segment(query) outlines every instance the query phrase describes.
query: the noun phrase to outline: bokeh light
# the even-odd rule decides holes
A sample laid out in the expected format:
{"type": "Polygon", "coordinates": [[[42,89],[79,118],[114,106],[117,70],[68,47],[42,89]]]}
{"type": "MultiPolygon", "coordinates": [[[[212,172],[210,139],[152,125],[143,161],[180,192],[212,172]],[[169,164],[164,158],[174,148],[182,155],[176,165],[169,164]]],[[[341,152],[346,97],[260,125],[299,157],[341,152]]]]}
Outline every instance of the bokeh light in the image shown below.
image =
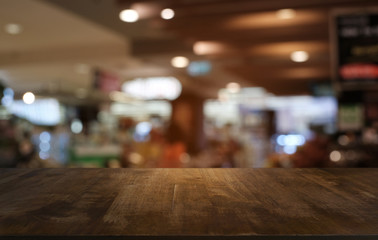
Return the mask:
{"type": "Polygon", "coordinates": [[[172,66],[176,67],[177,68],[184,68],[188,66],[189,62],[188,58],[181,56],[177,56],[173,58],[172,58],[171,62],[172,66]]]}
{"type": "Polygon", "coordinates": [[[35,99],[35,95],[31,92],[27,92],[23,95],[23,99],[24,103],[29,104],[30,104],[34,103],[35,99]]]}
{"type": "Polygon", "coordinates": [[[297,62],[306,62],[309,58],[309,54],[305,51],[296,51],[292,53],[291,56],[290,55],[292,61],[297,62]]]}
{"type": "Polygon", "coordinates": [[[135,22],[139,19],[139,15],[137,11],[131,9],[128,9],[121,11],[119,15],[119,16],[122,21],[132,23],[130,22],[135,22]]]}
{"type": "Polygon", "coordinates": [[[161,17],[166,20],[172,19],[174,17],[175,13],[172,9],[168,8],[164,9],[161,12],[161,17]]]}

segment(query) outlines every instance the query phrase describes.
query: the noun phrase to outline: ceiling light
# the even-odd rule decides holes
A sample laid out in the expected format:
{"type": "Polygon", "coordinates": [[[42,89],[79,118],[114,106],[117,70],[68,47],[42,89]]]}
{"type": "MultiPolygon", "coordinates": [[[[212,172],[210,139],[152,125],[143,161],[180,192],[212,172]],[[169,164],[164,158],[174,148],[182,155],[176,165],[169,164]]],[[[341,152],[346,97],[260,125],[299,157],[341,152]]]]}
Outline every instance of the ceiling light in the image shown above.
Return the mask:
{"type": "Polygon", "coordinates": [[[228,83],[226,87],[226,89],[229,91],[227,92],[234,93],[238,93],[240,90],[240,84],[233,82],[229,83],[228,83]]]}
{"type": "Polygon", "coordinates": [[[31,92],[26,92],[23,96],[23,100],[25,104],[32,104],[35,100],[35,95],[31,92]]]}
{"type": "Polygon", "coordinates": [[[128,9],[121,11],[119,15],[120,19],[125,22],[135,22],[139,19],[139,15],[137,11],[131,9],[128,9]]]}
{"type": "Polygon", "coordinates": [[[188,66],[189,62],[189,60],[185,57],[181,56],[177,56],[177,57],[172,58],[171,62],[172,66],[173,66],[177,68],[184,68],[188,66]]]}
{"type": "Polygon", "coordinates": [[[309,58],[309,54],[307,52],[303,51],[294,51],[296,52],[292,52],[291,56],[291,60],[295,62],[306,62],[309,58]]]}
{"type": "Polygon", "coordinates": [[[22,32],[22,28],[21,25],[14,23],[10,23],[5,25],[5,30],[8,34],[15,35],[20,34],[22,32]]]}
{"type": "Polygon", "coordinates": [[[122,91],[129,96],[140,99],[147,100],[158,99],[162,99],[173,100],[179,97],[182,91],[182,86],[179,80],[174,77],[167,77],[158,77],[138,78],[130,81],[126,81],[122,86],[122,91]]]}
{"type": "Polygon", "coordinates": [[[276,14],[279,19],[291,19],[295,17],[296,13],[296,11],[292,9],[280,9],[282,10],[278,10],[276,14]]]}
{"type": "Polygon", "coordinates": [[[193,47],[193,50],[195,54],[200,55],[215,54],[220,53],[224,51],[225,47],[223,44],[217,42],[207,41],[198,41],[200,42],[196,42],[193,47]]]}
{"type": "Polygon", "coordinates": [[[161,17],[164,19],[168,20],[173,18],[175,14],[173,10],[168,8],[164,9],[161,12],[161,17]]]}

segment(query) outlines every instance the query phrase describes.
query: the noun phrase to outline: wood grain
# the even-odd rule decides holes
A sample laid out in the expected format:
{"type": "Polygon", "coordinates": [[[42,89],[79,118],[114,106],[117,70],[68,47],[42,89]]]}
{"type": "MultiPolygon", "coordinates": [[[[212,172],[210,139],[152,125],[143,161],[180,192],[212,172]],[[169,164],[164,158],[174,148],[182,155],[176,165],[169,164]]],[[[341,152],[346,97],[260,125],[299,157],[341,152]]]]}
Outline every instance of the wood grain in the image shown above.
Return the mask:
{"type": "Polygon", "coordinates": [[[378,169],[136,169],[40,169],[36,170],[4,169],[0,172],[0,237],[11,237],[17,238],[28,237],[74,237],[134,239],[140,238],[167,239],[178,236],[184,239],[220,238],[235,239],[276,239],[309,238],[312,236],[343,239],[378,239],[378,169]]]}

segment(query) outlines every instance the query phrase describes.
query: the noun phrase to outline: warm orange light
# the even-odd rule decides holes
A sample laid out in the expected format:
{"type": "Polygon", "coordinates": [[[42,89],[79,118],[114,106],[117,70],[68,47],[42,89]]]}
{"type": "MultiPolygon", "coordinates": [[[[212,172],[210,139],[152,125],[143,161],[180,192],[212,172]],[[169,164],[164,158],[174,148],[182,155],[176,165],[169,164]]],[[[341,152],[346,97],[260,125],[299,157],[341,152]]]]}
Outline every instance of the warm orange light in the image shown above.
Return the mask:
{"type": "Polygon", "coordinates": [[[280,9],[282,10],[278,10],[276,14],[279,19],[291,19],[295,17],[296,15],[296,11],[292,9],[280,9]]]}
{"type": "Polygon", "coordinates": [[[248,53],[252,55],[259,56],[263,55],[266,56],[281,56],[285,58],[293,52],[300,50],[308,52],[308,54],[313,53],[327,53],[329,47],[328,43],[326,43],[319,41],[306,41],[300,42],[294,41],[292,42],[285,42],[271,43],[261,44],[255,45],[248,50],[248,53]]]}
{"type": "Polygon", "coordinates": [[[188,66],[189,62],[189,60],[185,57],[181,56],[177,56],[177,57],[172,58],[171,62],[172,66],[173,66],[177,68],[184,68],[188,66]]]}
{"type": "Polygon", "coordinates": [[[295,26],[314,24],[318,24],[326,22],[327,17],[328,17],[326,13],[309,10],[302,10],[300,11],[295,11],[295,15],[291,18],[289,17],[290,13],[286,12],[285,14],[280,14],[276,11],[256,13],[245,14],[236,16],[228,19],[229,20],[222,25],[228,29],[256,29],[271,28],[289,26],[297,25],[295,26]],[[286,21],[283,21],[282,15],[286,21]]]}
{"type": "Polygon", "coordinates": [[[292,61],[297,62],[306,62],[309,58],[309,54],[305,51],[295,51],[291,53],[290,57],[292,61]]]}
{"type": "Polygon", "coordinates": [[[205,41],[199,41],[194,44],[193,49],[194,53],[198,55],[204,55],[215,54],[220,53],[224,51],[225,47],[223,44],[217,42],[205,41]]]}
{"type": "Polygon", "coordinates": [[[324,69],[323,67],[296,67],[294,68],[290,68],[280,71],[280,74],[282,78],[295,79],[317,78],[323,78],[330,75],[328,69],[324,69]]]}

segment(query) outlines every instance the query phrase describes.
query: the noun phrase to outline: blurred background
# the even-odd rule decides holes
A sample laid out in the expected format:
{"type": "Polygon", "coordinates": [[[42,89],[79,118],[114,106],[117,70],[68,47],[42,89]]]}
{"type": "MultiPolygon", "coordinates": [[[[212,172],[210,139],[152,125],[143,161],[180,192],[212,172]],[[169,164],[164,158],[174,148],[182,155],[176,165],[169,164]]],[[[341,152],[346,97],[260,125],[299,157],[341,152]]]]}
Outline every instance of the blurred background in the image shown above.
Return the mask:
{"type": "Polygon", "coordinates": [[[168,167],[378,167],[378,4],[376,0],[168,0],[0,0],[0,167],[125,167],[129,168],[168,167]]]}

